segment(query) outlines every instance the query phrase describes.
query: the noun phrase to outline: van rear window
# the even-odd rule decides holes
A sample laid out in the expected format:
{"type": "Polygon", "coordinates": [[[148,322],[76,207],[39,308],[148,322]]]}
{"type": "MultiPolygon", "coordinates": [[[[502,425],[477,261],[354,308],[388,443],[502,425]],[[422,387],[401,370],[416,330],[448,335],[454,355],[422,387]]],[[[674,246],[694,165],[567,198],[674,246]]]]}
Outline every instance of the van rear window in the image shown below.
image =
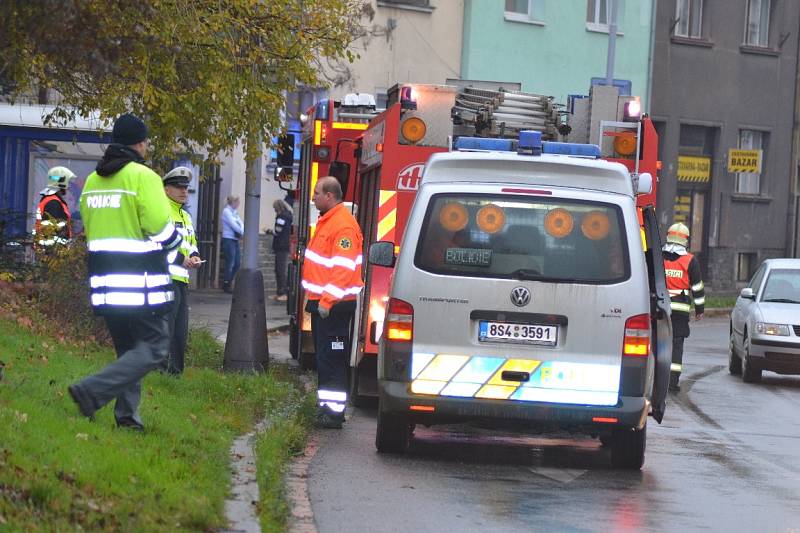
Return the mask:
{"type": "Polygon", "coordinates": [[[440,194],[433,197],[427,212],[415,256],[415,266],[431,273],[475,277],[522,279],[602,284],[621,281],[629,277],[629,266],[622,214],[618,205],[552,198],[459,194],[440,194]]]}

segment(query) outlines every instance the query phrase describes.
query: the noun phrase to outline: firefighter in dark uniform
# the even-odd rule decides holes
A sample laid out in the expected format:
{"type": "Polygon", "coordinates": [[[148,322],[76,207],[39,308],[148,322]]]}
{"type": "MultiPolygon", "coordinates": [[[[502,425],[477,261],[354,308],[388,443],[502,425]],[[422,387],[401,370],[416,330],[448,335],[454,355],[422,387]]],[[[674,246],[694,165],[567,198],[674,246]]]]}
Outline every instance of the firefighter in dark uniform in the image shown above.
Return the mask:
{"type": "Polygon", "coordinates": [[[34,230],[34,245],[38,251],[47,251],[59,244],[66,244],[72,237],[72,215],[64,197],[69,186],[70,181],[77,176],[69,169],[62,166],[55,166],[48,171],[48,186],[40,192],[41,197],[36,210],[36,218],[34,230]]]}
{"type": "Polygon", "coordinates": [[[676,223],[669,227],[667,235],[667,242],[663,248],[664,262],[667,285],[671,300],[671,311],[673,335],[673,351],[670,378],[670,390],[679,390],[679,380],[682,369],[683,346],[685,340],[690,334],[689,322],[692,302],[695,309],[695,317],[698,321],[703,318],[705,300],[704,285],[698,260],[687,250],[689,235],[689,230],[687,226],[681,223],[676,223]]]}
{"type": "Polygon", "coordinates": [[[351,325],[355,311],[357,297],[363,287],[361,273],[363,236],[356,220],[342,202],[343,194],[339,182],[333,177],[328,176],[319,179],[314,189],[313,201],[320,213],[315,232],[304,254],[302,285],[309,297],[306,309],[312,316],[312,331],[316,350],[318,377],[318,401],[317,424],[326,428],[341,428],[345,418],[348,359],[351,342],[351,325]]]}

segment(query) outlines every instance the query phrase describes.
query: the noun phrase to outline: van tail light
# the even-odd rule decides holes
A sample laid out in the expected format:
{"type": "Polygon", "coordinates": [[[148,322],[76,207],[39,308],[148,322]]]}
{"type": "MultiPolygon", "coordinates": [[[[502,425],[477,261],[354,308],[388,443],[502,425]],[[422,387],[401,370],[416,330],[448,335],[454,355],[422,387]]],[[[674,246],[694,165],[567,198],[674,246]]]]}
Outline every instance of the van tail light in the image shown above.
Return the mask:
{"type": "Polygon", "coordinates": [[[642,357],[647,357],[650,353],[650,314],[642,314],[630,317],[626,320],[625,327],[623,349],[623,356],[642,357]]]}
{"type": "Polygon", "coordinates": [[[411,342],[413,339],[413,306],[405,301],[394,298],[390,298],[388,304],[384,328],[384,332],[387,340],[398,342],[411,342]]]}

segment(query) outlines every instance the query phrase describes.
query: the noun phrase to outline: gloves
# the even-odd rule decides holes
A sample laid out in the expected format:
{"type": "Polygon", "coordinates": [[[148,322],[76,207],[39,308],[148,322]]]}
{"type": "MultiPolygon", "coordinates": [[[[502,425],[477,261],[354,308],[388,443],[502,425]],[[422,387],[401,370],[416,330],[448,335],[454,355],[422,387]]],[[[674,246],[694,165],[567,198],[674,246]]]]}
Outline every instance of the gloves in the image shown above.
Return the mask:
{"type": "Polygon", "coordinates": [[[318,308],[318,313],[320,317],[324,319],[328,318],[328,317],[330,313],[330,309],[321,306],[319,307],[318,308]]]}

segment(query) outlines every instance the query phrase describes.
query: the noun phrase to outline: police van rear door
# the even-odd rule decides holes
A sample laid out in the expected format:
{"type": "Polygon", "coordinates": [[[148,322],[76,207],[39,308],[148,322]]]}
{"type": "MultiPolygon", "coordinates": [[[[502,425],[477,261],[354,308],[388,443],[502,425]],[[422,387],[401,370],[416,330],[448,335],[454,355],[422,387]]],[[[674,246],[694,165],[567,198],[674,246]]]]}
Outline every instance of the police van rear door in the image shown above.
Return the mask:
{"type": "Polygon", "coordinates": [[[645,252],[651,298],[651,321],[652,335],[651,342],[656,364],[652,400],[652,416],[660,424],[664,414],[669,380],[670,368],[672,357],[672,328],[670,318],[670,301],[665,279],[664,262],[661,249],[662,243],[654,208],[649,206],[643,209],[644,228],[647,248],[645,252]]]}

